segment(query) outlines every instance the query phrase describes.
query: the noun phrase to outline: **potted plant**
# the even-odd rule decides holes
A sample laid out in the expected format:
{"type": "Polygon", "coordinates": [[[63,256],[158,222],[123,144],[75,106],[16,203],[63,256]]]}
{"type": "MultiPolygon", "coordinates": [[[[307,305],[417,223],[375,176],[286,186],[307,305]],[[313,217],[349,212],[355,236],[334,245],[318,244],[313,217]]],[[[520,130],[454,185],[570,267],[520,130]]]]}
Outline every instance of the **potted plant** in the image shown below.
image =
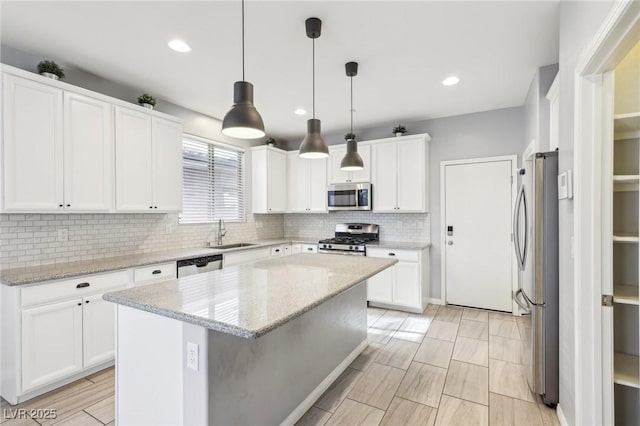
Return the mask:
{"type": "Polygon", "coordinates": [[[274,146],[278,146],[278,144],[277,140],[273,137],[269,137],[266,141],[266,145],[276,147],[274,146]]]}
{"type": "Polygon", "coordinates": [[[150,95],[146,93],[138,97],[138,103],[142,106],[149,109],[153,109],[156,104],[156,99],[150,95]]]}
{"type": "Polygon", "coordinates": [[[344,139],[347,141],[351,140],[355,140],[356,136],[354,133],[348,132],[350,133],[348,133],[344,135],[344,139]]]}
{"type": "Polygon", "coordinates": [[[399,125],[393,128],[392,133],[396,135],[398,137],[403,136],[407,131],[406,127],[403,125],[399,124],[399,125]]]}
{"type": "Polygon", "coordinates": [[[37,70],[39,74],[52,79],[57,80],[65,77],[63,70],[53,61],[44,60],[40,62],[37,66],[37,70]]]}

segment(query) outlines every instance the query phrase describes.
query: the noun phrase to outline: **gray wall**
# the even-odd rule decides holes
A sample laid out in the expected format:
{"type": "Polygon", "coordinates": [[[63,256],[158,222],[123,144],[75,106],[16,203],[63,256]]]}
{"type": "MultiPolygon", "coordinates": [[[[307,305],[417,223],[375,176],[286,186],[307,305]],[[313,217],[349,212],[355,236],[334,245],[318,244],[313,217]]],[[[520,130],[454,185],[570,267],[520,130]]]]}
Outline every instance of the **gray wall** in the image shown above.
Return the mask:
{"type": "MultiPolygon", "coordinates": [[[[559,51],[560,101],[560,132],[559,173],[573,169],[574,165],[574,100],[575,68],[585,48],[590,42],[610,11],[613,4],[612,2],[560,2],[560,47],[559,51]]],[[[561,307],[560,316],[560,403],[568,424],[576,424],[576,398],[574,361],[575,357],[575,301],[574,262],[571,252],[574,221],[573,200],[559,200],[560,236],[560,303],[561,307]]]]}

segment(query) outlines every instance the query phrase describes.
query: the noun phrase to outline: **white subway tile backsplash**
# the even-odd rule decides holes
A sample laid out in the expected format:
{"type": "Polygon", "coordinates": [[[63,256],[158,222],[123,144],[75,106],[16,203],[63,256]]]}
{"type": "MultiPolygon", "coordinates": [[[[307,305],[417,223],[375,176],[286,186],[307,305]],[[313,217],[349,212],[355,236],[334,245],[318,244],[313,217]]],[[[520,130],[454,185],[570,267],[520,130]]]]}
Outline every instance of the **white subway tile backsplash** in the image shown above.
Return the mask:
{"type": "Polygon", "coordinates": [[[285,237],[311,239],[327,238],[333,236],[336,224],[354,222],[371,223],[380,225],[380,239],[388,241],[413,242],[430,242],[430,216],[426,213],[384,214],[379,213],[346,211],[347,212],[334,212],[327,214],[284,214],[284,229],[285,237]]]}
{"type": "MultiPolygon", "coordinates": [[[[198,247],[204,247],[209,239],[215,242],[217,224],[201,224],[179,225],[177,214],[87,214],[74,215],[54,214],[1,214],[0,219],[0,268],[11,268],[83,260],[87,260],[140,253],[198,247]],[[69,232],[69,242],[57,242],[57,228],[67,228],[69,232]]],[[[224,239],[224,243],[231,243],[284,237],[283,215],[247,215],[247,221],[243,223],[226,223],[227,235],[224,239]]]]}

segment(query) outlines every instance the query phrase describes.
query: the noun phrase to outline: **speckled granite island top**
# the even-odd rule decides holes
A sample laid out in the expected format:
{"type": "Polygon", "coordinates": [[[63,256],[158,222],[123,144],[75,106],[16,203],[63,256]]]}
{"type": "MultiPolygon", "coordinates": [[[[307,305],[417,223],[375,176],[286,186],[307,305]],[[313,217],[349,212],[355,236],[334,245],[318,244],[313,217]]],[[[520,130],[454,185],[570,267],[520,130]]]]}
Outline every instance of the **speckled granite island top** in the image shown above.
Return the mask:
{"type": "Polygon", "coordinates": [[[160,283],[104,294],[105,300],[205,327],[214,330],[249,339],[257,338],[299,316],[335,296],[396,263],[396,259],[377,258],[326,254],[298,254],[181,278],[160,283]]]}

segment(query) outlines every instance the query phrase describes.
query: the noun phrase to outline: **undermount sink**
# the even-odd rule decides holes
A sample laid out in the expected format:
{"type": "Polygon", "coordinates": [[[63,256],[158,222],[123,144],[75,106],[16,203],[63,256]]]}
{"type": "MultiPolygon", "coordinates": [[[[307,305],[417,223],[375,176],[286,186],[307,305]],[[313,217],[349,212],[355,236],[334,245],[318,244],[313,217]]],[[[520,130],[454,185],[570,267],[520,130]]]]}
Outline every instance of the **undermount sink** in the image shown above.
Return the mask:
{"type": "Polygon", "coordinates": [[[216,246],[212,246],[211,248],[216,249],[230,249],[254,246],[258,244],[246,243],[238,243],[236,244],[232,244],[216,246]]]}

